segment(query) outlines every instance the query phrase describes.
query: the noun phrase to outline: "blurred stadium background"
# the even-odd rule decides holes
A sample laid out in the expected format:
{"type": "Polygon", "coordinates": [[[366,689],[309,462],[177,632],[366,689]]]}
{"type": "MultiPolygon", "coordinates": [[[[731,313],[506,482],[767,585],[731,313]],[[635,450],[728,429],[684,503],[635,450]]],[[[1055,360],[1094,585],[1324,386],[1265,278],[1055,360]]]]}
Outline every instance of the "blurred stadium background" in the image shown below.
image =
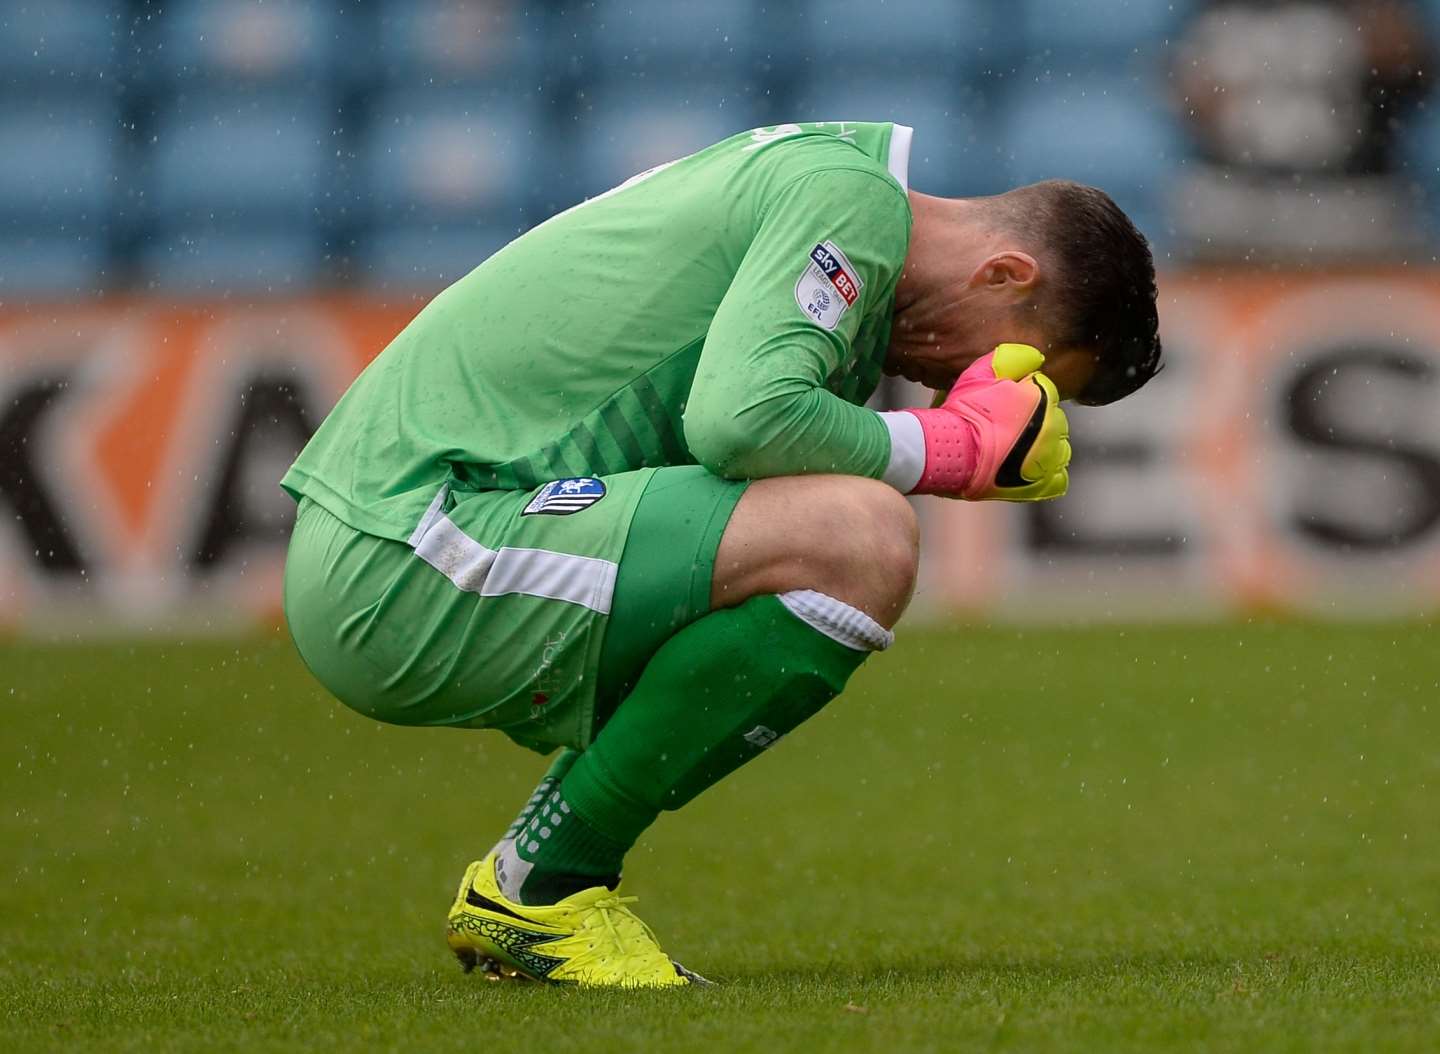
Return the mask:
{"type": "MultiPolygon", "coordinates": [[[[1162,272],[1162,316],[1171,364],[1154,386],[1116,410],[1078,411],[1073,496],[1054,508],[974,509],[923,503],[930,544],[918,612],[1053,617],[1285,610],[1321,614],[1430,612],[1440,594],[1440,286],[1435,265],[1440,178],[1440,109],[1424,96],[1440,0],[816,0],[695,4],[655,0],[364,0],[343,5],[291,0],[0,0],[0,603],[0,626],[43,635],[142,629],[222,631],[275,619],[279,564],[292,510],[274,481],[349,379],[433,293],[532,224],[647,167],[748,127],[802,120],[896,120],[916,128],[911,185],[932,194],[982,194],[1057,175],[1107,188],[1152,238],[1162,272]],[[1027,587],[1044,576],[1046,605],[1027,587]]],[[[915,395],[892,386],[880,396],[895,404],[915,395]]]]}

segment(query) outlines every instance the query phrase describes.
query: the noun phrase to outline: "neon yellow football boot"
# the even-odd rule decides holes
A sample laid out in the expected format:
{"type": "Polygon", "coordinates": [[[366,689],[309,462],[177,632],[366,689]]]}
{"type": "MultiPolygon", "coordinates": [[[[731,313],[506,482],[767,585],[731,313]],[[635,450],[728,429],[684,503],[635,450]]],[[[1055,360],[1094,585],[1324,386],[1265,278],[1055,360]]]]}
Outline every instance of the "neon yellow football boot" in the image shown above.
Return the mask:
{"type": "Polygon", "coordinates": [[[468,867],[448,916],[447,942],[468,972],[480,965],[490,978],[523,978],[584,986],[634,988],[708,985],[709,981],[671,961],[659,946],[651,930],[626,906],[639,898],[619,896],[603,886],[582,890],[552,905],[526,906],[508,900],[498,887],[492,853],[468,867]]]}

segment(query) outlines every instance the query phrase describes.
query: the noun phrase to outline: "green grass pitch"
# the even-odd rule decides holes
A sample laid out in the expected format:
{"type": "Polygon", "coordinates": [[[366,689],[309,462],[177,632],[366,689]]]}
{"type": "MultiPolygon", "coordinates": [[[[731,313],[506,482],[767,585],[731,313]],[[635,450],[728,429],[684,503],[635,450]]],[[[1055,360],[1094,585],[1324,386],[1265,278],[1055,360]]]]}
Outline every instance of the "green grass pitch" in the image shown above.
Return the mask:
{"type": "Polygon", "coordinates": [[[632,994],[547,989],[464,977],[442,944],[443,915],[464,864],[490,845],[545,764],[493,734],[383,727],[344,710],[311,682],[282,637],[227,643],[0,647],[0,1029],[8,1052],[36,1049],[165,1050],[393,1049],[835,1051],[1005,1050],[1416,1051],[1440,1049],[1440,658],[1433,623],[1327,626],[1239,623],[1206,627],[909,631],[814,722],[681,814],[667,815],[632,857],[626,885],[670,952],[722,984],[712,990],[632,994]]]}

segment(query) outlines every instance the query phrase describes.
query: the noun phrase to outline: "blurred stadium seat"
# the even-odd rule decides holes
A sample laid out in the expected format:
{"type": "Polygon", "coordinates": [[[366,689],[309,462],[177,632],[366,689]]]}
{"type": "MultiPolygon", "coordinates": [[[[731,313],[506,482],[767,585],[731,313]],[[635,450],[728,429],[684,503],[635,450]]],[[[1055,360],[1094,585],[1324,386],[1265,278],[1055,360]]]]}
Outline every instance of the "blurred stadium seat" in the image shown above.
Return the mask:
{"type": "Polygon", "coordinates": [[[115,98],[119,45],[127,29],[128,6],[113,0],[56,0],[47,3],[0,0],[0,211],[0,302],[16,297],[86,297],[105,285],[110,269],[110,235],[122,160],[122,111],[115,98]]]}
{"type": "Polygon", "coordinates": [[[754,68],[754,47],[761,33],[760,12],[754,3],[684,5],[658,0],[596,0],[578,23],[575,36],[583,82],[578,103],[555,154],[554,199],[566,204],[602,192],[646,168],[687,155],[736,133],[763,123],[769,113],[764,103],[765,79],[744,75],[754,68]]]}
{"type": "Polygon", "coordinates": [[[379,228],[367,238],[359,252],[355,269],[356,277],[365,284],[403,289],[434,290],[463,276],[520,233],[520,226],[460,224],[412,225],[379,228]]]}
{"type": "Polygon", "coordinates": [[[796,49],[806,60],[809,76],[826,76],[837,87],[852,74],[894,75],[898,73],[969,77],[994,67],[1002,52],[1003,28],[1013,17],[988,0],[806,0],[796,20],[797,33],[788,34],[784,47],[796,49]]]}
{"type": "Polygon", "coordinates": [[[49,234],[23,234],[0,229],[0,303],[8,303],[15,297],[61,297],[69,299],[83,299],[94,294],[106,279],[107,247],[104,240],[84,231],[65,231],[49,234]]]}
{"type": "Polygon", "coordinates": [[[1109,192],[1156,244],[1164,242],[1163,202],[1169,176],[1182,153],[1180,138],[1162,103],[1144,82],[1133,77],[1094,75],[1031,83],[1012,92],[998,123],[999,139],[1013,185],[1051,178],[1066,178],[1097,185],[1109,192]]]}
{"type": "Polygon", "coordinates": [[[377,71],[388,80],[408,83],[413,86],[477,84],[507,78],[521,93],[534,87],[529,81],[539,74],[542,61],[542,15],[505,0],[390,0],[380,6],[377,37],[377,71]]]}
{"type": "Polygon", "coordinates": [[[113,191],[118,154],[119,122],[115,108],[103,99],[42,101],[23,107],[13,102],[0,110],[0,219],[6,224],[54,224],[86,219],[95,224],[104,222],[113,191]]]}
{"type": "Polygon", "coordinates": [[[194,96],[184,98],[161,114],[154,125],[149,203],[164,225],[188,224],[196,215],[249,226],[258,221],[301,222],[313,217],[324,205],[324,180],[330,156],[330,120],[324,104],[280,94],[273,96],[194,96]]]}
{"type": "Polygon", "coordinates": [[[165,17],[158,20],[158,44],[142,66],[145,76],[177,79],[193,77],[230,86],[251,83],[288,84],[324,81],[334,73],[341,51],[342,23],[329,4],[301,0],[184,0],[170,5],[165,17]]]}
{"type": "MultiPolygon", "coordinates": [[[[196,267],[168,267],[205,246],[221,254],[214,274],[266,274],[271,268],[318,283],[347,273],[363,281],[414,281],[469,265],[522,227],[649,167],[750,127],[795,120],[898,120],[917,128],[910,172],[917,188],[944,194],[988,193],[1046,176],[1069,176],[1105,185],[1153,233],[1163,230],[1165,196],[1183,156],[1163,67],[1166,51],[1203,0],[804,0],[788,6],[750,0],[700,6],[652,0],[384,0],[350,6],[306,0],[0,0],[0,233],[7,270],[70,288],[84,274],[192,285],[196,267]],[[30,252],[37,266],[16,267],[30,252]]],[[[1440,174],[1440,122],[1422,110],[1405,154],[1413,183],[1427,190],[1440,174]]],[[[1440,0],[1423,0],[1425,17],[1440,32],[1440,0]]]]}
{"type": "Polygon", "coordinates": [[[693,153],[717,141],[762,123],[753,85],[739,80],[715,81],[687,78],[659,92],[647,83],[626,79],[617,83],[599,86],[587,99],[584,111],[575,118],[574,167],[581,177],[581,194],[590,197],[649,167],[693,153]]]}
{"type": "Polygon", "coordinates": [[[796,120],[894,121],[915,128],[909,169],[911,185],[928,193],[954,195],[986,193],[1002,187],[997,155],[984,132],[983,118],[974,111],[981,108],[966,104],[967,94],[958,90],[952,77],[922,74],[913,76],[848,78],[838,85],[806,81],[797,86],[796,120]]]}
{"type": "Polygon", "coordinates": [[[39,88],[52,93],[75,87],[104,88],[108,93],[117,58],[118,42],[126,37],[128,6],[117,0],[0,0],[0,82],[9,88],[39,88]]]}
{"type": "Polygon", "coordinates": [[[1413,121],[1408,131],[1402,162],[1413,192],[1421,201],[1427,236],[1432,240],[1440,235],[1440,109],[1432,106],[1421,111],[1413,121]]]}
{"type": "Polygon", "coordinates": [[[323,245],[310,229],[289,230],[277,225],[253,229],[231,226],[217,229],[203,226],[175,230],[146,241],[141,251],[140,273],[147,286],[183,295],[240,293],[293,292],[316,284],[324,278],[323,245]]]}
{"type": "Polygon", "coordinates": [[[365,139],[362,166],[369,205],[382,221],[403,217],[425,220],[517,213],[540,160],[544,125],[538,99],[507,94],[423,90],[396,90],[376,102],[365,139]]]}
{"type": "Polygon", "coordinates": [[[105,235],[116,186],[119,122],[115,108],[106,99],[65,96],[21,106],[13,99],[0,110],[0,246],[0,301],[16,294],[86,295],[100,285],[108,265],[108,243],[105,235]]]}
{"type": "Polygon", "coordinates": [[[262,291],[281,288],[302,288],[323,278],[324,224],[335,201],[331,189],[331,126],[325,103],[283,93],[182,96],[154,121],[144,198],[149,226],[139,252],[141,281],[187,293],[208,290],[262,291]]]}
{"type": "Polygon", "coordinates": [[[1104,70],[1110,64],[1158,52],[1167,40],[1172,38],[1196,4],[1182,0],[1161,3],[1154,0],[1026,0],[1022,7],[1021,32],[1017,43],[1028,62],[1042,64],[1050,68],[1082,68],[1104,70]]]}
{"type": "Polygon", "coordinates": [[[1420,11],[1432,34],[1440,34],[1440,0],[1420,0],[1419,5],[1420,11]]]}
{"type": "Polygon", "coordinates": [[[681,4],[668,0],[595,0],[582,24],[585,57],[589,75],[614,77],[654,70],[713,78],[719,75],[734,76],[737,71],[751,68],[752,55],[759,30],[757,10],[748,2],[681,4]]]}
{"type": "Polygon", "coordinates": [[[452,279],[468,271],[522,228],[529,188],[543,169],[545,129],[542,105],[535,96],[455,90],[394,90],[379,101],[373,111],[362,154],[358,201],[367,226],[360,236],[356,274],[365,281],[433,288],[439,274],[452,279]]]}

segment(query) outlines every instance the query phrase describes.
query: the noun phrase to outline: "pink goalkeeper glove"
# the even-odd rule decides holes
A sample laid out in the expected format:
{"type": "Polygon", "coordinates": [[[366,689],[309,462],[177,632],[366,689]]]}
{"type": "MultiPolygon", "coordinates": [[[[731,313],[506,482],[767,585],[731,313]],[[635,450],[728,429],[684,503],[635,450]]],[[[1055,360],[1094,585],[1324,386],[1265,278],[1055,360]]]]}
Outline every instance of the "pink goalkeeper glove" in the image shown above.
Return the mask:
{"type": "Polygon", "coordinates": [[[976,500],[1035,501],[1061,496],[1067,490],[1070,453],[1067,421],[1053,383],[1039,371],[1045,361],[1042,353],[1027,344],[1005,343],[964,370],[939,408],[913,409],[880,415],[891,432],[892,454],[884,479],[906,493],[925,493],[976,500]]]}

